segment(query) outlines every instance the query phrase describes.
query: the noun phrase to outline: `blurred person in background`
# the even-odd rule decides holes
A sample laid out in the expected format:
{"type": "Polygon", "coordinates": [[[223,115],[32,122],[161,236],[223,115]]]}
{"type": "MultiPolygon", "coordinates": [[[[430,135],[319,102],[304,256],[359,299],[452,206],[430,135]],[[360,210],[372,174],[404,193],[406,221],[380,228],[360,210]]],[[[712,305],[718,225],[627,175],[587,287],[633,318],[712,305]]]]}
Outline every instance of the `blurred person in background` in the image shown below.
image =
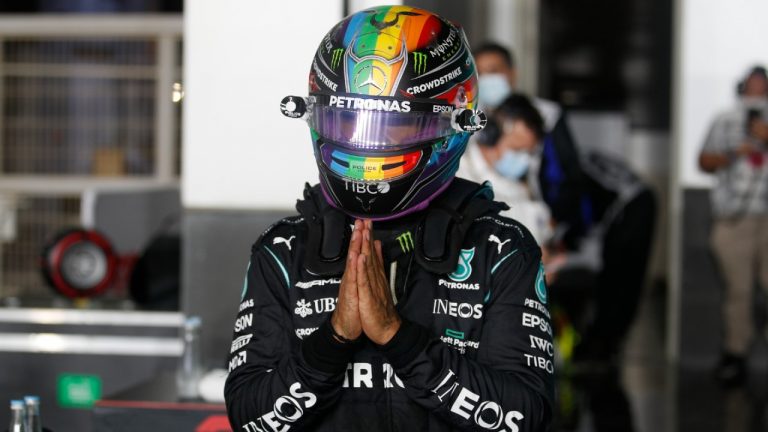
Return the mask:
{"type": "MultiPolygon", "coordinates": [[[[568,128],[564,111],[554,102],[534,98],[532,102],[543,118],[543,136],[538,140],[520,140],[526,145],[515,150],[519,153],[528,153],[525,173],[515,173],[526,179],[532,199],[544,202],[551,212],[554,234],[546,246],[549,250],[547,268],[548,277],[553,277],[553,292],[568,303],[580,303],[573,309],[584,310],[579,293],[592,292],[592,313],[585,319],[588,323],[574,354],[574,361],[605,366],[614,366],[617,355],[635,317],[645,281],[655,222],[656,205],[653,191],[622,162],[596,152],[579,152],[568,128]]],[[[478,67],[481,105],[492,112],[505,111],[506,101],[520,105],[521,100],[515,92],[517,73],[513,55],[505,48],[493,42],[478,46],[474,53],[478,67]]],[[[496,163],[487,163],[484,174],[479,171],[471,177],[478,179],[500,174],[496,163]]],[[[476,152],[469,149],[466,158],[476,152]]]]}
{"type": "MultiPolygon", "coordinates": [[[[474,144],[470,144],[462,157],[457,176],[479,183],[489,181],[493,187],[495,198],[510,205],[510,209],[501,213],[522,223],[529,229],[540,245],[546,244],[552,236],[551,217],[548,207],[542,201],[534,199],[526,179],[532,158],[528,150],[541,141],[544,135],[543,118],[527,97],[521,94],[513,94],[495,109],[484,129],[475,135],[474,144]]],[[[541,251],[546,252],[546,248],[541,251]]]]}
{"type": "Polygon", "coordinates": [[[235,430],[389,431],[504,430],[530,432],[547,430],[553,412],[554,378],[552,335],[540,249],[525,226],[497,214],[506,205],[493,201],[491,188],[453,177],[471,133],[483,128],[483,114],[475,110],[477,87],[475,66],[461,28],[427,11],[406,6],[380,6],[356,13],[337,23],[323,39],[314,56],[309,77],[309,97],[287,96],[280,105],[284,116],[307,119],[321,184],[307,187],[297,206],[300,215],[283,219],[267,229],[253,246],[234,332],[225,395],[230,422],[235,430]]]}
{"type": "Polygon", "coordinates": [[[753,318],[753,288],[757,276],[763,288],[768,290],[768,166],[766,162],[768,135],[768,78],[764,67],[755,65],[738,85],[737,92],[739,99],[735,106],[718,114],[711,124],[699,157],[699,165],[702,170],[716,175],[716,183],[711,192],[711,200],[714,219],[710,242],[711,247],[725,282],[725,290],[722,311],[724,323],[724,337],[721,357],[715,369],[715,376],[725,386],[743,383],[746,376],[746,357],[755,332],[753,318]]]}

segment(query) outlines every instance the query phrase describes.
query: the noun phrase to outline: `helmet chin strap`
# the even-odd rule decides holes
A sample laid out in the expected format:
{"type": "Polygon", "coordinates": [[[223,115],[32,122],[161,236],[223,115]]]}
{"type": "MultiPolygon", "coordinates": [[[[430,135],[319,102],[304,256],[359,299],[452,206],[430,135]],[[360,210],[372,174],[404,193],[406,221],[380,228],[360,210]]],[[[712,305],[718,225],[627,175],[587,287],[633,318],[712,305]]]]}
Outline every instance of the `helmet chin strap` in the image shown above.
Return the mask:
{"type": "MultiPolygon", "coordinates": [[[[502,203],[493,201],[493,192],[488,184],[481,185],[459,178],[455,178],[445,186],[446,191],[440,190],[422,204],[387,219],[398,217],[421,210],[426,210],[416,230],[415,248],[416,260],[427,270],[440,274],[450,273],[455,269],[463,240],[468,229],[476,218],[488,214],[495,214],[509,207],[502,203]]],[[[304,263],[307,270],[316,275],[325,276],[341,274],[344,270],[346,253],[351,232],[351,216],[332,205],[327,194],[320,185],[311,186],[306,184],[304,194],[305,199],[297,202],[297,209],[304,217],[308,227],[308,232],[304,263]]],[[[385,220],[377,217],[378,221],[385,220]]]]}

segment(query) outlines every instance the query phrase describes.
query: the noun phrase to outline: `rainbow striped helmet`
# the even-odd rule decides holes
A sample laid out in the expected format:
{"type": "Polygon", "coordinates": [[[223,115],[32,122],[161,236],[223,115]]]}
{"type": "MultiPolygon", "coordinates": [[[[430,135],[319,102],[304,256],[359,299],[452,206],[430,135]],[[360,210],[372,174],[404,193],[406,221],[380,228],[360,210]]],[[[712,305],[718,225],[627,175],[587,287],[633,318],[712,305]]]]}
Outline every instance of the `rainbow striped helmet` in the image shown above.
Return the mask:
{"type": "Polygon", "coordinates": [[[383,220],[394,218],[422,209],[449,185],[454,176],[470,135],[485,125],[485,114],[475,109],[477,98],[477,81],[474,61],[462,28],[428,11],[407,6],[380,6],[347,16],[327,33],[318,47],[310,69],[308,97],[288,96],[280,103],[284,116],[308,120],[323,193],[330,204],[353,216],[383,220]]]}

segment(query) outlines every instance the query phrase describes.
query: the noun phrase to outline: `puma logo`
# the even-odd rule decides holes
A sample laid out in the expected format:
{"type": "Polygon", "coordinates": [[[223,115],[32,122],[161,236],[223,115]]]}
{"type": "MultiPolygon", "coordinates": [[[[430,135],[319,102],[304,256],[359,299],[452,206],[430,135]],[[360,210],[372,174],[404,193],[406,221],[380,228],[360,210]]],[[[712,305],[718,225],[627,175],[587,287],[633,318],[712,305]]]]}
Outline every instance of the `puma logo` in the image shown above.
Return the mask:
{"type": "Polygon", "coordinates": [[[286,239],[282,237],[275,237],[273,240],[273,245],[276,245],[280,243],[285,243],[290,252],[291,248],[291,241],[294,240],[295,236],[291,236],[290,238],[286,239]]]}
{"type": "Polygon", "coordinates": [[[491,234],[488,239],[489,242],[493,242],[498,244],[497,249],[497,253],[501,253],[502,248],[505,244],[511,240],[512,239],[506,239],[506,240],[502,242],[496,235],[491,234]]]}

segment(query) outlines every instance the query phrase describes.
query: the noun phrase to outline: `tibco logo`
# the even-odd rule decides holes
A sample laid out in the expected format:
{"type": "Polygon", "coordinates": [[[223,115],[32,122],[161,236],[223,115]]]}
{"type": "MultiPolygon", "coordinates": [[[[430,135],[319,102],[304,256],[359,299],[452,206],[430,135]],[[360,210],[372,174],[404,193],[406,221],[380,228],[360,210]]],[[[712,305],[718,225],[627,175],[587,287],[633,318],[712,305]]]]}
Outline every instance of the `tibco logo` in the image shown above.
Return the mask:
{"type": "Polygon", "coordinates": [[[254,421],[249,422],[243,426],[243,430],[250,432],[285,431],[289,430],[291,425],[300,419],[304,415],[304,410],[310,408],[316,404],[317,396],[310,392],[300,392],[301,384],[297,382],[291,385],[289,389],[289,395],[284,395],[278,398],[275,402],[272,411],[266,413],[254,421]]]}
{"type": "Polygon", "coordinates": [[[458,303],[442,299],[434,299],[433,308],[433,315],[448,315],[453,317],[478,319],[482,317],[483,304],[458,303]]]}
{"type": "Polygon", "coordinates": [[[348,180],[344,180],[345,184],[345,190],[355,192],[353,193],[362,194],[366,193],[371,195],[384,194],[388,193],[390,190],[390,184],[387,182],[370,183],[366,182],[361,182],[348,180]]]}

